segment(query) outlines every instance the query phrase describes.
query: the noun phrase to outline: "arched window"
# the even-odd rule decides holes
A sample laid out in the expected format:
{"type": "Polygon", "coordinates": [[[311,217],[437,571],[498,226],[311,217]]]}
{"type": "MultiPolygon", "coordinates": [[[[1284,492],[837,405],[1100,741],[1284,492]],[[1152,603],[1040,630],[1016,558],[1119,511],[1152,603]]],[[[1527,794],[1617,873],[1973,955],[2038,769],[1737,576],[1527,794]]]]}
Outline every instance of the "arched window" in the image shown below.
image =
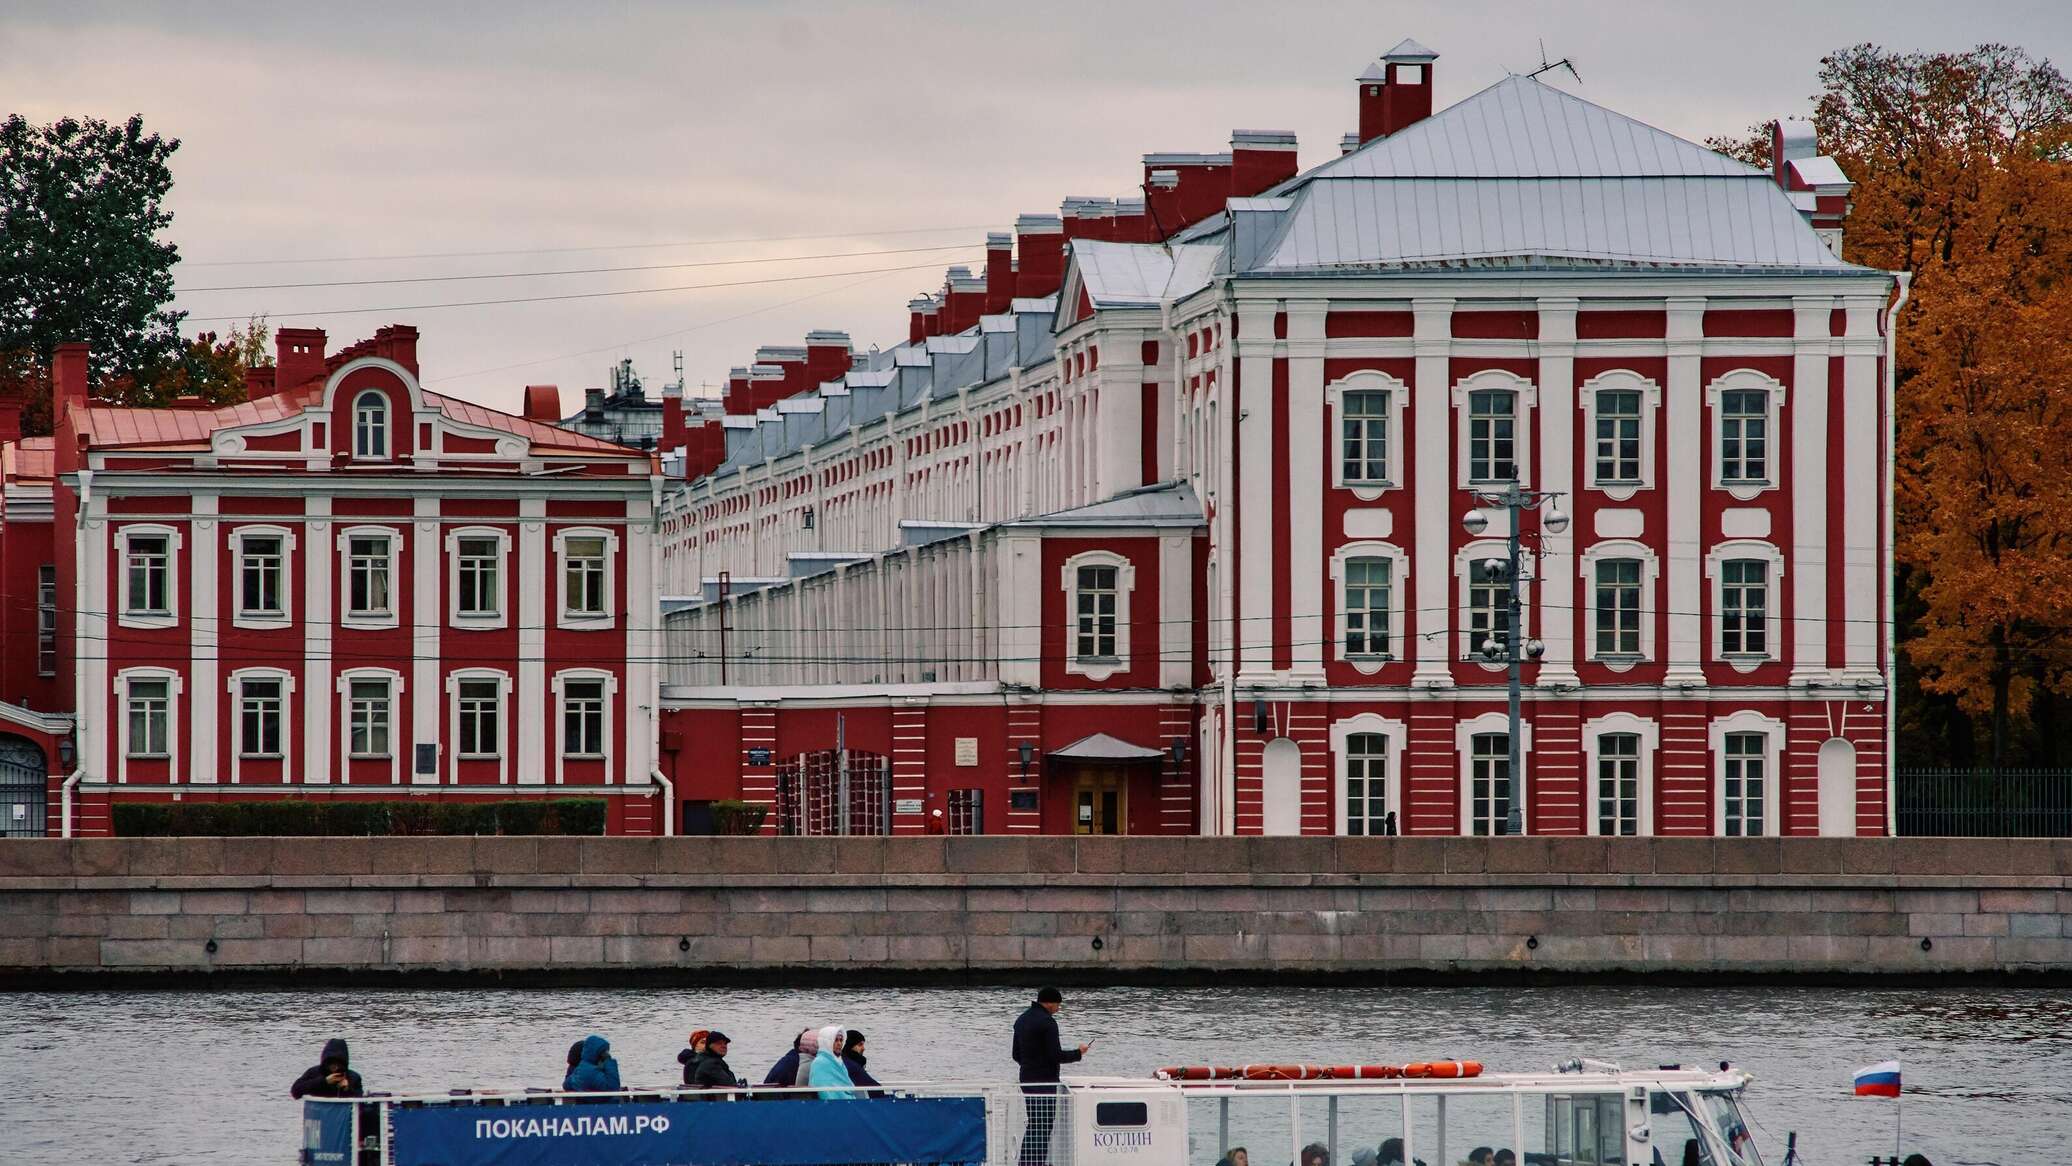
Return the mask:
{"type": "Polygon", "coordinates": [[[387,397],[379,391],[370,390],[360,394],[354,401],[353,412],[354,436],[354,457],[370,459],[387,459],[390,455],[389,426],[389,413],[387,397]]]}

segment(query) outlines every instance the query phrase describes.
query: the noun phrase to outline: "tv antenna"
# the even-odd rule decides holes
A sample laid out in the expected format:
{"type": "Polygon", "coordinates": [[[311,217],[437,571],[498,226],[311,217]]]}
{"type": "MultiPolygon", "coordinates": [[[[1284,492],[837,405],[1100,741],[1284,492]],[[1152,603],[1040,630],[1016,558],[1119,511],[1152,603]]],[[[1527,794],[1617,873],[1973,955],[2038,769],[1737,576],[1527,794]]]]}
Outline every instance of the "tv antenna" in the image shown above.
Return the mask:
{"type": "Polygon", "coordinates": [[[1545,73],[1558,69],[1567,69],[1578,84],[1582,83],[1580,76],[1570,58],[1565,57],[1557,61],[1547,61],[1543,38],[1539,41],[1540,53],[1540,66],[1526,75],[1535,79],[1545,73]]]}

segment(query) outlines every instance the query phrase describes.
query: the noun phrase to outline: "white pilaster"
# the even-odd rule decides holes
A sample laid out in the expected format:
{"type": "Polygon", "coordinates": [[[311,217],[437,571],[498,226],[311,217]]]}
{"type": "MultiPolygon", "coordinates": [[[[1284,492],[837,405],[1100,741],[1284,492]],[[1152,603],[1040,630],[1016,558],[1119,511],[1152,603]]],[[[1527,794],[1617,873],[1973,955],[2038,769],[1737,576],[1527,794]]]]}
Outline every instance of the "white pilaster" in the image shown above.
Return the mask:
{"type": "MultiPolygon", "coordinates": [[[[1538,454],[1542,489],[1558,496],[1555,503],[1571,515],[1576,513],[1574,460],[1576,407],[1574,377],[1577,299],[1541,299],[1538,304],[1539,366],[1538,454]]],[[[1574,561],[1575,533],[1550,534],[1542,527],[1542,554],[1535,588],[1540,609],[1538,616],[1546,651],[1537,681],[1542,688],[1568,688],[1580,683],[1573,666],[1576,657],[1575,618],[1576,571],[1574,561]]],[[[1648,619],[1656,618],[1658,603],[1651,598],[1642,605],[1648,619]]]]}
{"type": "MultiPolygon", "coordinates": [[[[1794,602],[1792,625],[1793,655],[1790,682],[1793,686],[1827,684],[1834,678],[1827,664],[1827,608],[1828,394],[1832,297],[1794,297],[1794,365],[1789,404],[1792,420],[1788,445],[1776,451],[1781,467],[1773,467],[1770,473],[1789,472],[1791,479],[1792,544],[1787,569],[1794,602]]],[[[1869,445],[1873,428],[1866,426],[1857,440],[1869,445]]],[[[1852,433],[1845,431],[1842,444],[1850,445],[1852,433]]],[[[1859,483],[1851,479],[1846,487],[1854,491],[1859,483]]]]}
{"type": "MultiPolygon", "coordinates": [[[[625,558],[627,610],[624,622],[627,659],[624,691],[617,697],[624,702],[625,736],[622,749],[612,751],[612,756],[624,759],[619,781],[630,786],[651,784],[657,741],[655,721],[659,704],[659,656],[661,649],[659,595],[654,569],[654,512],[649,498],[629,500],[625,558]]],[[[607,782],[613,779],[607,766],[607,782]]],[[[674,833],[673,823],[665,832],[674,833]]]]}
{"type": "Polygon", "coordinates": [[[1670,298],[1666,304],[1667,383],[1664,388],[1667,432],[1665,468],[1667,588],[1666,686],[1697,687],[1705,684],[1702,664],[1705,641],[1702,611],[1703,552],[1701,497],[1704,487],[1705,397],[1701,380],[1704,298],[1670,298]]]}
{"type": "Polygon", "coordinates": [[[1289,496],[1292,667],[1295,679],[1323,681],[1324,645],[1330,634],[1325,622],[1325,575],[1323,467],[1302,451],[1323,448],[1327,457],[1335,457],[1335,437],[1326,430],[1324,399],[1324,352],[1327,303],[1319,301],[1288,303],[1289,398],[1287,443],[1290,478],[1285,487],[1289,496]]]}
{"type": "Polygon", "coordinates": [[[1883,495],[1885,443],[1869,440],[1866,435],[1884,432],[1877,413],[1882,387],[1876,365],[1884,343],[1876,329],[1882,299],[1852,298],[1845,301],[1844,396],[1841,446],[1844,466],[1842,553],[1844,557],[1845,681],[1858,684],[1880,680],[1878,661],[1882,550],[1879,534],[1879,499],[1883,495]]]}
{"type": "MultiPolygon", "coordinates": [[[[518,784],[543,784],[546,779],[546,744],[549,731],[546,697],[545,633],[549,617],[550,596],[558,596],[560,583],[548,549],[545,527],[546,503],[542,496],[519,499],[519,533],[513,578],[516,584],[518,619],[518,659],[516,667],[516,780],[518,784]]],[[[633,630],[628,620],[628,655],[633,653],[633,630]]],[[[629,603],[638,601],[640,594],[629,587],[629,603]]]]}
{"type": "Polygon", "coordinates": [[[1141,359],[1143,332],[1132,328],[1105,333],[1101,339],[1098,378],[1098,429],[1089,436],[1097,444],[1097,478],[1092,498],[1107,498],[1145,484],[1142,464],[1143,384],[1146,374],[1141,359]]]}
{"type": "Polygon", "coordinates": [[[1164,688],[1192,687],[1192,632],[1196,615],[1193,609],[1193,568],[1191,531],[1177,534],[1162,534],[1159,540],[1159,573],[1158,646],[1159,656],[1158,685],[1164,688]]]}
{"type": "Polygon", "coordinates": [[[1416,636],[1416,664],[1412,679],[1413,687],[1446,689],[1452,686],[1450,666],[1454,604],[1449,538],[1454,523],[1451,455],[1449,361],[1451,346],[1450,323],[1453,300],[1413,300],[1413,349],[1416,365],[1409,447],[1415,449],[1414,482],[1415,529],[1412,567],[1417,612],[1410,624],[1416,636]]]}
{"type": "MultiPolygon", "coordinates": [[[[331,498],[313,494],[305,499],[306,526],[297,557],[305,578],[301,616],[304,633],[304,677],[301,687],[304,753],[304,781],[321,784],[333,781],[332,764],[341,752],[333,746],[331,725],[336,696],[333,678],[340,669],[333,657],[333,566],[338,561],[330,528],[331,498]]],[[[347,779],[348,773],[342,770],[336,776],[341,783],[347,779]]]]}
{"type": "MultiPolygon", "coordinates": [[[[220,628],[227,621],[222,612],[219,591],[219,561],[223,539],[219,516],[220,499],[215,494],[192,494],[189,505],[194,517],[190,538],[191,562],[186,618],[189,630],[190,698],[187,703],[190,768],[184,779],[201,785],[218,782],[220,732],[217,723],[221,667],[220,628]]],[[[182,780],[184,775],[173,773],[173,781],[182,780]]]]}
{"type": "Polygon", "coordinates": [[[1235,574],[1239,602],[1237,625],[1239,682],[1269,674],[1273,665],[1273,504],[1277,488],[1273,473],[1274,430],[1272,414],[1275,301],[1241,303],[1238,308],[1239,334],[1236,342],[1240,383],[1235,416],[1236,439],[1241,458],[1235,489],[1227,493],[1238,498],[1238,551],[1228,566],[1235,574]]]}
{"type": "MultiPolygon", "coordinates": [[[[445,614],[440,592],[443,575],[439,529],[439,502],[436,495],[421,495],[415,498],[410,547],[412,600],[410,618],[413,648],[409,686],[412,704],[414,742],[441,744],[440,766],[451,769],[451,751],[458,746],[444,719],[440,698],[443,690],[442,632],[445,614]]],[[[439,773],[417,774],[413,749],[410,768],[413,783],[437,784],[439,773]]]]}
{"type": "Polygon", "coordinates": [[[78,531],[74,596],[74,643],[71,647],[75,678],[75,739],[81,771],[106,782],[116,777],[120,758],[117,727],[120,723],[110,685],[107,651],[112,612],[119,599],[111,585],[108,560],[111,531],[104,517],[104,507],[97,496],[90,496],[79,503],[86,511],[78,531]]]}

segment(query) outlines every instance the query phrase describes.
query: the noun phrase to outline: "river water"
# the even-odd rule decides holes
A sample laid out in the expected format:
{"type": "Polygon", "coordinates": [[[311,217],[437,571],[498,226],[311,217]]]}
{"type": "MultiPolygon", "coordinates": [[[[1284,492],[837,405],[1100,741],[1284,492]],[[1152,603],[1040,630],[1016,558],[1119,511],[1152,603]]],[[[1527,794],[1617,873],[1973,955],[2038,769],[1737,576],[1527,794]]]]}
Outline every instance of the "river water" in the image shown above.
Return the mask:
{"type": "MultiPolygon", "coordinates": [[[[0,994],[0,1163],[289,1163],[299,1142],[299,1110],[285,1091],[329,1036],[346,1036],[369,1089],[404,1091],[557,1085],[569,1043],[594,1030],[610,1037],[627,1084],[678,1080],[675,1055],[691,1027],[720,1027],[733,1037],[730,1064],[756,1081],[802,1026],[841,1023],[867,1032],[872,1071],[881,1081],[1008,1081],[1007,1032],[1028,991],[999,988],[790,989],[775,983],[765,989],[315,990],[0,994]]],[[[1786,1131],[1796,1130],[1808,1166],[1850,1166],[1893,1150],[1894,1101],[1851,1096],[1851,1070],[1887,1058],[1905,1062],[1904,1143],[1939,1166],[2061,1162],[2072,1139],[2072,998],[2061,992],[1984,988],[1902,990],[1579,986],[1453,988],[1076,988],[1060,1018],[1068,1043],[1098,1038],[1082,1072],[1141,1076],[1164,1064],[1479,1058],[1493,1071],[1538,1071],[1579,1054],[1635,1064],[1731,1062],[1756,1074],[1747,1106],[1769,1166],[1781,1163],[1786,1131]]],[[[1278,1166],[1284,1141],[1254,1140],[1256,1166],[1278,1166]]]]}

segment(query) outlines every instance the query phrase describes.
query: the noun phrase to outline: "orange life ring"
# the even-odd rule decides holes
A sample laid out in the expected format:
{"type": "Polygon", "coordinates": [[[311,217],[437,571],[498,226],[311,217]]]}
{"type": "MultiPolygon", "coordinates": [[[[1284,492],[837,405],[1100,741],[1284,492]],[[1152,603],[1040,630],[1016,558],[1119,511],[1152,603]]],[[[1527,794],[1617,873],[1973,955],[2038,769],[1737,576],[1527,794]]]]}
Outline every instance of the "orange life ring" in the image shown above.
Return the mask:
{"type": "Polygon", "coordinates": [[[1437,1062],[1414,1063],[1404,1066],[1402,1072],[1404,1077],[1422,1079],[1445,1079],[1478,1077],[1483,1069],[1481,1063],[1470,1061],[1441,1061],[1437,1062]]]}
{"type": "MultiPolygon", "coordinates": [[[[1331,1080],[1381,1080],[1412,1076],[1473,1076],[1481,1070],[1479,1064],[1467,1062],[1473,1071],[1418,1074],[1410,1072],[1409,1068],[1390,1065],[1360,1065],[1324,1066],[1304,1064],[1220,1066],[1177,1066],[1156,1070],[1155,1079],[1169,1081],[1259,1080],[1264,1081],[1331,1080]]],[[[1463,1063],[1445,1063],[1449,1068],[1463,1063]]]]}

